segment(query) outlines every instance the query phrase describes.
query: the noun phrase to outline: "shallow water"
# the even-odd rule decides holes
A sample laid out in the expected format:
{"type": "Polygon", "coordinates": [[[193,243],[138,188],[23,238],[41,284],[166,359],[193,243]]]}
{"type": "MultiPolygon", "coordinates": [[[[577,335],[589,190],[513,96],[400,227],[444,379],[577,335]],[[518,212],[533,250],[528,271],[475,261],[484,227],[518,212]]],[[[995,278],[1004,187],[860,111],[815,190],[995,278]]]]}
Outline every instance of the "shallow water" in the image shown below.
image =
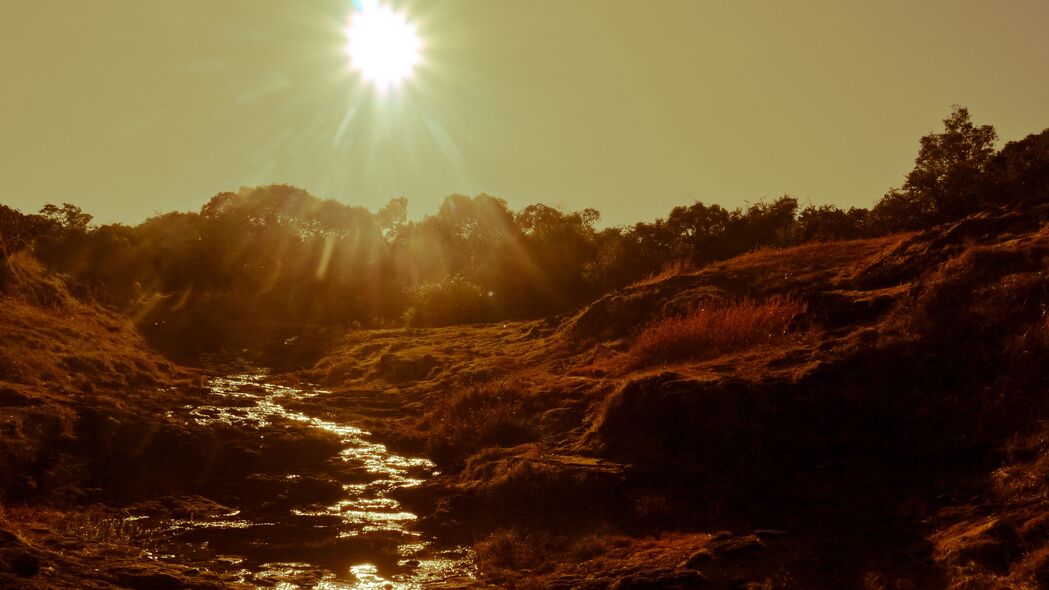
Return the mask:
{"type": "MultiPolygon", "coordinates": [[[[186,543],[208,548],[212,560],[225,564],[243,583],[280,590],[299,588],[408,590],[442,584],[459,585],[476,580],[469,550],[464,548],[438,549],[428,539],[412,529],[417,516],[403,509],[389,494],[397,488],[417,485],[435,474],[434,465],[426,459],[404,457],[390,452],[384,445],[371,441],[367,432],[351,425],[327,421],[286,409],[280,402],[326,394],[324,390],[304,390],[268,383],[264,375],[248,374],[211,379],[209,404],[182,407],[183,417],[203,426],[218,424],[264,433],[282,425],[303,425],[336,434],[342,444],[335,470],[353,474],[351,483],[342,483],[342,498],[330,505],[297,505],[281,513],[243,514],[238,510],[225,514],[170,522],[169,530],[186,543]],[[287,555],[281,556],[281,547],[289,547],[287,555]]],[[[282,474],[290,482],[312,474],[282,474]]]]}

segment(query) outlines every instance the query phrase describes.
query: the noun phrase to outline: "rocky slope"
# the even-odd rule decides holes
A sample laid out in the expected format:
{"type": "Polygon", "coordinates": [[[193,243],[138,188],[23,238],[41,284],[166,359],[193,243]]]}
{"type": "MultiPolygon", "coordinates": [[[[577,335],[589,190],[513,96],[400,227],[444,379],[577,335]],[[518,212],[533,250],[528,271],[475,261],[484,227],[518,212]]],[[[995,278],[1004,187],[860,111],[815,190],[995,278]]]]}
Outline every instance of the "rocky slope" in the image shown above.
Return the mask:
{"type": "Polygon", "coordinates": [[[337,441],[300,426],[279,424],[250,431],[230,425],[200,425],[179,415],[179,409],[211,403],[201,375],[176,366],[151,351],[125,318],[74,295],[61,278],[50,274],[24,252],[0,258],[0,448],[0,588],[241,588],[234,567],[180,555],[166,524],[232,512],[224,503],[254,507],[279,496],[300,498],[306,486],[339,493],[339,484],[306,477],[285,484],[282,474],[304,466],[316,470],[341,449],[337,441]],[[264,485],[268,478],[278,481],[277,485],[264,485]]]}
{"type": "Polygon", "coordinates": [[[308,375],[334,389],[331,395],[310,400],[308,411],[329,416],[357,417],[401,447],[425,450],[446,470],[443,478],[403,494],[434,531],[471,540],[491,579],[509,586],[554,588],[784,588],[1043,587],[1049,583],[1049,445],[1047,390],[1049,343],[1049,207],[992,211],[916,234],[754,253],[693,271],[660,277],[608,295],[576,314],[550,321],[423,330],[355,331],[308,375]],[[742,301],[790,300],[804,306],[782,334],[748,340],[672,362],[638,362],[637,343],[648,327],[678,316],[729,309],[742,301]]]}
{"type": "Polygon", "coordinates": [[[0,588],[52,588],[211,589],[272,587],[307,588],[355,583],[380,588],[396,579],[401,586],[417,587],[420,582],[449,589],[479,586],[466,553],[434,545],[404,524],[412,519],[386,491],[427,476],[432,466],[425,460],[393,455],[349,424],[322,423],[284,409],[283,401],[314,395],[314,390],[283,386],[280,379],[243,365],[213,366],[209,375],[176,366],[152,352],[127,319],[74,294],[64,278],[48,272],[24,252],[10,255],[0,251],[0,450],[0,588]]]}

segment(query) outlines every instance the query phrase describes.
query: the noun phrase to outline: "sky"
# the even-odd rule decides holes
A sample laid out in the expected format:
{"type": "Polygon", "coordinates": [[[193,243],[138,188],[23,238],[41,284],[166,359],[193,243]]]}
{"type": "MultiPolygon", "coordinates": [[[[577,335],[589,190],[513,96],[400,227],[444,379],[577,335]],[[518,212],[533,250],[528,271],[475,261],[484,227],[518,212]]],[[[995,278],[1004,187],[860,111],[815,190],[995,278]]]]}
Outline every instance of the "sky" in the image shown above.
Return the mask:
{"type": "Polygon", "coordinates": [[[290,183],[322,197],[376,210],[393,197],[407,196],[412,218],[434,212],[446,195],[485,193],[505,198],[515,210],[537,201],[575,211],[589,206],[602,212],[603,225],[621,225],[665,216],[673,206],[700,201],[732,208],[789,193],[805,203],[869,207],[912,168],[920,137],[939,129],[954,103],[967,106],[977,124],[994,124],[1003,143],[1049,127],[1049,7],[1045,0],[795,1],[457,0],[391,2],[418,29],[422,58],[410,80],[381,93],[352,68],[344,48],[352,1],[222,0],[0,0],[0,202],[31,213],[47,203],[74,202],[101,222],[135,223],[171,210],[196,211],[215,193],[271,183],[290,183]]]}

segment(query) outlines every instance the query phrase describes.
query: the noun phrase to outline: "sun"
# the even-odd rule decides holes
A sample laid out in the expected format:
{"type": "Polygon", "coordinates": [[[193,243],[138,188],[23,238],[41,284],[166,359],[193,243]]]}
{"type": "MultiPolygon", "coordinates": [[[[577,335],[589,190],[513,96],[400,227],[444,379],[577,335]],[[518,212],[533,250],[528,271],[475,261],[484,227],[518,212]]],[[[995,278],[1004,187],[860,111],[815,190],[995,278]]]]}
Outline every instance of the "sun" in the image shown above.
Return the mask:
{"type": "Polygon", "coordinates": [[[401,14],[375,0],[362,0],[351,16],[346,31],[347,44],[345,49],[353,69],[358,70],[363,78],[381,91],[385,91],[411,77],[420,59],[421,41],[414,26],[401,14]]]}

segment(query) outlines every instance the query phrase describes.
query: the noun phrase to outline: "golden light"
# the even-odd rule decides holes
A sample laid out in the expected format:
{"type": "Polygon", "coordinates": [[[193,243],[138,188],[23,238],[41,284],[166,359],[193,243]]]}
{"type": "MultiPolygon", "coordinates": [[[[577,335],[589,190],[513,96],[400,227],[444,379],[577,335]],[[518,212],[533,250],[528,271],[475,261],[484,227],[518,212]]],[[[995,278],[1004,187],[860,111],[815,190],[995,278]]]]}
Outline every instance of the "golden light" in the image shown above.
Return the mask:
{"type": "Polygon", "coordinates": [[[381,91],[385,91],[411,77],[415,67],[419,61],[422,43],[417,34],[415,26],[408,22],[405,16],[374,0],[364,0],[352,14],[346,32],[347,40],[346,51],[352,67],[360,72],[363,78],[381,91]]]}

